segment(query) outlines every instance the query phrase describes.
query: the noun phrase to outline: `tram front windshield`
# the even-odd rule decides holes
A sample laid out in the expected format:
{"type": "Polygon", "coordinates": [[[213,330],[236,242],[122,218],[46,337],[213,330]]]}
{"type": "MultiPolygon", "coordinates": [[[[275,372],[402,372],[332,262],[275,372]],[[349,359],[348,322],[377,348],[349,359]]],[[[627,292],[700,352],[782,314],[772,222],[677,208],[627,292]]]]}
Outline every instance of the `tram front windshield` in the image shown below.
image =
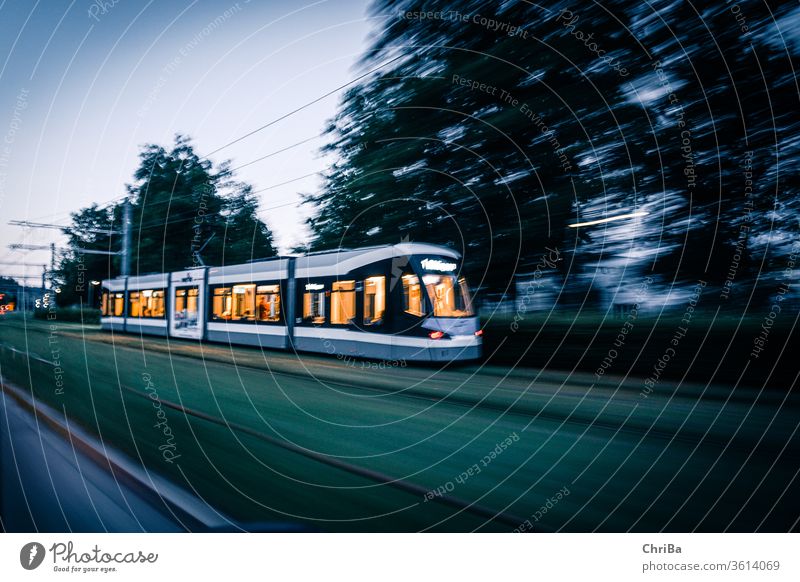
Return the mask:
{"type": "Polygon", "coordinates": [[[469,317],[474,315],[469,289],[465,278],[459,278],[451,274],[427,274],[423,276],[423,281],[434,309],[434,317],[469,317]]]}

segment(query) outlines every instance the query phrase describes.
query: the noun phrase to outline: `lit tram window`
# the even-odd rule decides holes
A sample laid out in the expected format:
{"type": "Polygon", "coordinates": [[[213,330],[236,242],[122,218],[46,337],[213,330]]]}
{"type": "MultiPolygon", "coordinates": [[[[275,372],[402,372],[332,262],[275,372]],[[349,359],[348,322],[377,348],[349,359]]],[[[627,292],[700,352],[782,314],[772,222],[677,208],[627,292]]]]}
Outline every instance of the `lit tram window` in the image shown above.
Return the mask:
{"type": "Polygon", "coordinates": [[[212,304],[212,319],[217,320],[229,320],[231,317],[231,308],[232,304],[231,291],[231,287],[218,287],[213,289],[212,304]]]}
{"type": "Polygon", "coordinates": [[[158,290],[148,289],[150,290],[131,291],[129,294],[129,317],[142,318],[160,318],[164,317],[165,313],[164,290],[158,290]]]}
{"type": "Polygon", "coordinates": [[[268,321],[273,322],[280,321],[280,288],[278,284],[272,285],[258,285],[256,291],[256,307],[257,319],[260,321],[268,321]]]}
{"type": "Polygon", "coordinates": [[[415,316],[423,316],[425,313],[425,306],[422,297],[422,291],[419,279],[416,275],[407,274],[402,276],[403,291],[404,299],[404,311],[415,316]]]}
{"type": "Polygon", "coordinates": [[[468,317],[473,315],[471,300],[468,287],[464,278],[456,279],[455,275],[424,275],[423,280],[434,308],[434,317],[468,317]]]}
{"type": "Polygon", "coordinates": [[[233,296],[231,316],[230,320],[255,320],[255,284],[233,285],[233,296]]]}
{"type": "Polygon", "coordinates": [[[385,309],[385,277],[381,276],[376,276],[365,279],[364,286],[364,325],[377,325],[382,323],[385,309]]]}
{"type": "Polygon", "coordinates": [[[348,324],[355,318],[356,308],[355,302],[356,298],[355,293],[355,281],[338,281],[333,283],[331,295],[331,324],[348,324]]]}
{"type": "Polygon", "coordinates": [[[175,313],[182,312],[186,307],[186,290],[181,288],[177,288],[175,292],[175,313]]]}
{"type": "Polygon", "coordinates": [[[318,324],[325,323],[325,297],[324,286],[320,284],[307,284],[303,302],[303,319],[307,322],[318,324]]]}
{"type": "Polygon", "coordinates": [[[158,318],[163,318],[165,315],[165,294],[164,290],[153,290],[147,300],[147,312],[149,312],[149,317],[158,318]]]}
{"type": "Polygon", "coordinates": [[[131,291],[128,296],[129,304],[128,317],[141,317],[141,310],[140,291],[131,291]]]}
{"type": "Polygon", "coordinates": [[[113,312],[113,316],[119,317],[124,315],[124,293],[120,292],[114,293],[113,312]]]}
{"type": "Polygon", "coordinates": [[[101,296],[101,306],[100,308],[101,316],[106,316],[110,315],[109,310],[110,305],[109,304],[109,292],[104,289],[101,296]]]}
{"type": "Polygon", "coordinates": [[[189,288],[175,288],[175,314],[176,318],[184,322],[197,320],[199,290],[196,286],[189,288]]]}

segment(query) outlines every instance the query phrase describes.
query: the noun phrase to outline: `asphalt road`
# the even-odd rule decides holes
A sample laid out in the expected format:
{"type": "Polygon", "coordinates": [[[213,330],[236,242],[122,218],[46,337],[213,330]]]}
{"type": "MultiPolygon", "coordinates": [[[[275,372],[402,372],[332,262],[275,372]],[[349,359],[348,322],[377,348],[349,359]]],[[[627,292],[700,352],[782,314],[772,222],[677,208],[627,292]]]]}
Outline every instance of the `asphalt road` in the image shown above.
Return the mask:
{"type": "Polygon", "coordinates": [[[0,454],[0,510],[5,528],[8,532],[31,532],[35,531],[60,532],[151,531],[168,532],[183,531],[178,520],[129,485],[116,478],[112,472],[96,463],[67,438],[45,422],[7,392],[0,394],[0,454]]]}
{"type": "Polygon", "coordinates": [[[662,382],[646,396],[641,378],[606,378],[597,384],[591,375],[473,365],[440,368],[390,365],[191,342],[113,335],[72,324],[9,320],[0,321],[0,362],[2,375],[56,408],[64,408],[69,418],[149,471],[167,478],[190,495],[243,522],[293,522],[324,531],[511,531],[517,528],[536,531],[785,531],[798,528],[798,401],[786,392],[662,382]]]}

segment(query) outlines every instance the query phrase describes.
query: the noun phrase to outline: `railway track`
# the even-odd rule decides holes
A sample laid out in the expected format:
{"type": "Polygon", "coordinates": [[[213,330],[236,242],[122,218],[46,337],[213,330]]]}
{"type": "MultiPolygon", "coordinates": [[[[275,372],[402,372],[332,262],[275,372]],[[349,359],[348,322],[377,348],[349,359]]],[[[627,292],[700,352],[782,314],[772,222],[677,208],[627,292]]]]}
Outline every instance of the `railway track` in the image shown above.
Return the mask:
{"type": "MultiPolygon", "coordinates": [[[[462,511],[486,521],[505,525],[512,529],[525,522],[525,518],[506,512],[496,510],[488,506],[458,497],[442,491],[431,496],[431,489],[402,478],[398,478],[383,472],[374,470],[287,442],[240,423],[232,422],[217,416],[167,400],[159,398],[160,405],[178,412],[184,415],[253,437],[268,444],[381,485],[385,485],[412,495],[421,500],[428,499],[430,503],[436,503],[462,511]]],[[[0,350],[11,350],[17,357],[32,360],[40,365],[53,366],[52,362],[34,353],[29,353],[1,343],[0,350]]],[[[148,393],[124,384],[120,388],[144,401],[152,401],[152,396],[148,393]]],[[[547,527],[542,524],[537,530],[547,532],[547,527]]],[[[418,398],[409,394],[408,398],[418,398]]],[[[294,376],[308,377],[298,374],[294,376]]],[[[128,345],[124,349],[131,349],[128,345]]],[[[281,373],[287,376],[291,374],[281,373]]]]}
{"type": "MultiPolygon", "coordinates": [[[[382,472],[370,469],[298,446],[239,423],[231,422],[219,417],[166,400],[158,399],[161,405],[186,415],[254,437],[269,444],[379,484],[386,485],[404,492],[424,498],[431,493],[429,489],[404,479],[397,478],[382,472]]],[[[432,501],[466,512],[489,521],[493,521],[516,528],[526,520],[507,512],[498,511],[486,506],[444,493],[430,497],[432,501]]],[[[122,386],[126,391],[143,399],[151,400],[151,395],[128,386],[122,386]]]]}
{"type": "MultiPolygon", "coordinates": [[[[161,406],[172,409],[185,415],[256,438],[271,445],[359,477],[417,496],[421,499],[428,497],[430,501],[457,509],[485,520],[502,524],[515,528],[524,522],[525,518],[506,512],[498,511],[482,504],[469,501],[447,493],[438,493],[432,496],[429,489],[405,479],[397,478],[385,473],[371,469],[327,455],[310,450],[274,437],[240,423],[231,422],[222,418],[167,400],[159,398],[161,406]]],[[[32,360],[41,365],[54,366],[54,363],[35,354],[25,352],[4,344],[0,344],[0,349],[14,352],[15,356],[32,360]]],[[[144,400],[153,400],[150,394],[126,385],[121,385],[125,391],[144,400]]],[[[6,388],[18,399],[23,396],[18,389],[6,388]]],[[[60,433],[66,438],[72,438],[63,428],[60,433]]],[[[95,452],[94,456],[99,465],[103,463],[95,452]]],[[[158,496],[159,492],[152,490],[152,496],[158,496]]],[[[56,421],[51,422],[55,426],[56,421]]]]}

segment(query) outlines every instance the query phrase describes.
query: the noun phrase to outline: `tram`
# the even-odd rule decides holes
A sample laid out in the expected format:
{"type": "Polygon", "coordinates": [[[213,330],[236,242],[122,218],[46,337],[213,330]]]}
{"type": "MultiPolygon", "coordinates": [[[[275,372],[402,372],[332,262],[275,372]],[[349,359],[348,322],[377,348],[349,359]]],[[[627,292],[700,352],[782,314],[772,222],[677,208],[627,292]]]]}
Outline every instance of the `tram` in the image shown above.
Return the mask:
{"type": "Polygon", "coordinates": [[[478,359],[481,355],[482,334],[466,280],[461,274],[461,255],[446,247],[422,243],[407,243],[394,245],[327,251],[297,256],[285,256],[224,267],[199,267],[176,272],[123,277],[102,281],[101,326],[104,330],[357,357],[409,361],[448,361],[478,359]]]}

